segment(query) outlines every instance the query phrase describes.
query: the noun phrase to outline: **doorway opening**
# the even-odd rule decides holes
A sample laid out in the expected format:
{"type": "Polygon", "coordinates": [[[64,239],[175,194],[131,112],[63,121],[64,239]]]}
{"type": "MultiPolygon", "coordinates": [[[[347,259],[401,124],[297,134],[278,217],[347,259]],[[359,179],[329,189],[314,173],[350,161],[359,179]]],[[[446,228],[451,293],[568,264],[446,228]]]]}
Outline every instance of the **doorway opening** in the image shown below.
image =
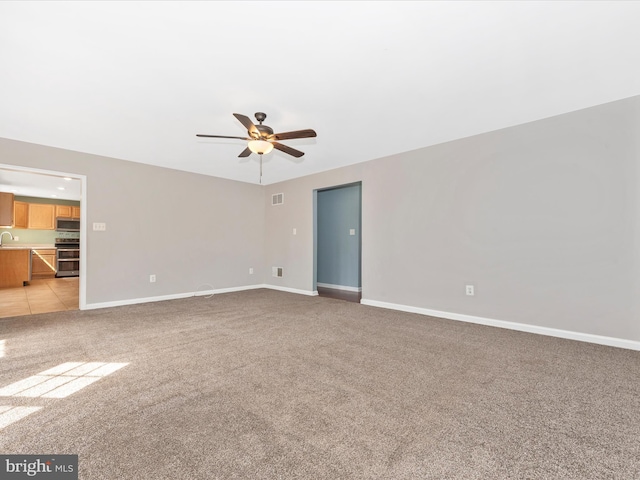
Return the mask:
{"type": "MultiPolygon", "coordinates": [[[[10,248],[15,249],[31,249],[31,264],[30,280],[21,286],[0,289],[0,302],[3,306],[1,316],[18,316],[65,310],[82,309],[86,308],[86,176],[72,173],[44,170],[0,163],[0,191],[13,194],[14,202],[20,205],[20,222],[13,227],[0,229],[11,233],[10,248]],[[79,217],[80,231],[59,225],[56,218],[65,216],[68,209],[74,219],[79,217]],[[73,241],[82,246],[75,250],[74,259],[65,258],[72,254],[68,243],[59,248],[59,242],[73,241]],[[80,268],[72,272],[58,266],[72,264],[80,268]],[[36,226],[29,224],[29,212],[33,213],[36,226]],[[52,205],[55,213],[52,226],[49,217],[52,205]],[[57,255],[60,250],[64,253],[59,259],[57,255]]],[[[4,236],[6,242],[9,236],[4,236]]]]}
{"type": "Polygon", "coordinates": [[[314,288],[319,295],[348,301],[359,302],[362,298],[361,267],[362,238],[361,234],[362,188],[361,182],[314,190],[314,288]]]}

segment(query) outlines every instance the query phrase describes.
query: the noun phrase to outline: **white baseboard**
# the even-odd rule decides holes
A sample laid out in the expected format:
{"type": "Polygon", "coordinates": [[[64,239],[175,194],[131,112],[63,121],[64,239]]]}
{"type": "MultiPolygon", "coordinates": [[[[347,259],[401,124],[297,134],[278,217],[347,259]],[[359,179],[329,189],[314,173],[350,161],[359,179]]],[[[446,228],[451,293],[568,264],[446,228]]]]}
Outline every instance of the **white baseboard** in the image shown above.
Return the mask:
{"type": "Polygon", "coordinates": [[[231,287],[218,289],[200,290],[193,292],[174,294],[159,296],[138,298],[95,303],[86,304],[82,310],[87,310],[138,304],[186,298],[197,296],[207,296],[219,294],[236,292],[263,288],[310,296],[317,296],[318,292],[266,284],[256,284],[254,285],[231,287]]]}
{"type": "Polygon", "coordinates": [[[376,307],[413,313],[454,320],[513,330],[591,343],[633,350],[640,351],[640,342],[617,338],[551,328],[519,323],[461,314],[440,311],[398,304],[389,303],[366,299],[362,299],[360,304],[376,307]]]}
{"type": "Polygon", "coordinates": [[[263,284],[260,288],[265,288],[292,293],[305,295],[310,296],[317,296],[319,292],[315,291],[309,291],[305,290],[279,286],[268,284],[263,284]]]}
{"type": "Polygon", "coordinates": [[[354,292],[360,292],[362,291],[361,287],[353,287],[340,285],[328,284],[318,282],[317,285],[319,287],[327,288],[345,291],[354,292]]]}
{"type": "Polygon", "coordinates": [[[104,308],[137,304],[154,302],[186,298],[197,296],[204,296],[248,290],[264,288],[269,288],[263,284],[258,284],[256,285],[242,286],[217,289],[202,290],[191,292],[159,296],[138,298],[96,303],[86,304],[83,310],[87,310],[104,308]]]}

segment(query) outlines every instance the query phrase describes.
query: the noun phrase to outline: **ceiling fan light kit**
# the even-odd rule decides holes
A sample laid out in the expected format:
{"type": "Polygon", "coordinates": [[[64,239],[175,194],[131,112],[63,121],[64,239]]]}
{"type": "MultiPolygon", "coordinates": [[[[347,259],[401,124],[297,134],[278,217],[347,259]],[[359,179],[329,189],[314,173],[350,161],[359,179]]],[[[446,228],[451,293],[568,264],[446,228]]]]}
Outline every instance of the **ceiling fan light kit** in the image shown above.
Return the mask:
{"type": "Polygon", "coordinates": [[[274,147],[272,143],[268,141],[262,140],[250,140],[248,143],[248,148],[254,153],[261,155],[270,153],[274,147]]]}
{"type": "Polygon", "coordinates": [[[254,114],[258,124],[256,125],[247,117],[241,114],[234,113],[233,115],[247,128],[248,137],[226,136],[218,135],[196,134],[197,137],[215,138],[238,139],[248,141],[247,147],[239,154],[239,157],[246,157],[253,153],[260,155],[260,184],[262,176],[262,155],[267,154],[275,148],[280,151],[298,158],[302,157],[305,153],[278,142],[284,140],[303,138],[311,138],[317,136],[316,132],[311,129],[299,130],[280,133],[275,133],[271,127],[261,124],[268,116],[262,112],[258,112],[254,114]]]}

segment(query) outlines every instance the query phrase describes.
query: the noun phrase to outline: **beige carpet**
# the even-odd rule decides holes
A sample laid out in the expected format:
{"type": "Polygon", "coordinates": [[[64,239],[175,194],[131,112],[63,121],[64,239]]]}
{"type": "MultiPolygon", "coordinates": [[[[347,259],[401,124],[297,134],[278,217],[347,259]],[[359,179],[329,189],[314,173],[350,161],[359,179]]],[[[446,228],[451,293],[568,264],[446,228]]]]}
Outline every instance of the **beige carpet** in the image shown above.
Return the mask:
{"type": "Polygon", "coordinates": [[[379,309],[327,298],[309,297],[268,290],[244,292],[90,311],[61,312],[0,320],[0,389],[69,361],[129,364],[64,398],[7,394],[0,396],[0,407],[42,407],[0,430],[0,454],[79,454],[80,479],[94,479],[561,479],[640,478],[640,353],[625,350],[379,309]]]}

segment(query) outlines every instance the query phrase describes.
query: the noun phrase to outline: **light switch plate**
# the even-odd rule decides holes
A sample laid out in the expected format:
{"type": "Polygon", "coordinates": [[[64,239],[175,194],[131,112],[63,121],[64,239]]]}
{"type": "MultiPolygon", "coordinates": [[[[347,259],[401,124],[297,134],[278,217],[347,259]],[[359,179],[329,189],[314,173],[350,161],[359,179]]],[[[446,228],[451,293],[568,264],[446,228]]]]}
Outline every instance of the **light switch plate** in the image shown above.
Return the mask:
{"type": "Polygon", "coordinates": [[[94,222],[93,225],[93,230],[96,231],[106,231],[106,223],[100,223],[94,222]]]}
{"type": "Polygon", "coordinates": [[[349,235],[353,236],[357,233],[355,233],[355,229],[350,229],[349,231],[349,235]]]}

